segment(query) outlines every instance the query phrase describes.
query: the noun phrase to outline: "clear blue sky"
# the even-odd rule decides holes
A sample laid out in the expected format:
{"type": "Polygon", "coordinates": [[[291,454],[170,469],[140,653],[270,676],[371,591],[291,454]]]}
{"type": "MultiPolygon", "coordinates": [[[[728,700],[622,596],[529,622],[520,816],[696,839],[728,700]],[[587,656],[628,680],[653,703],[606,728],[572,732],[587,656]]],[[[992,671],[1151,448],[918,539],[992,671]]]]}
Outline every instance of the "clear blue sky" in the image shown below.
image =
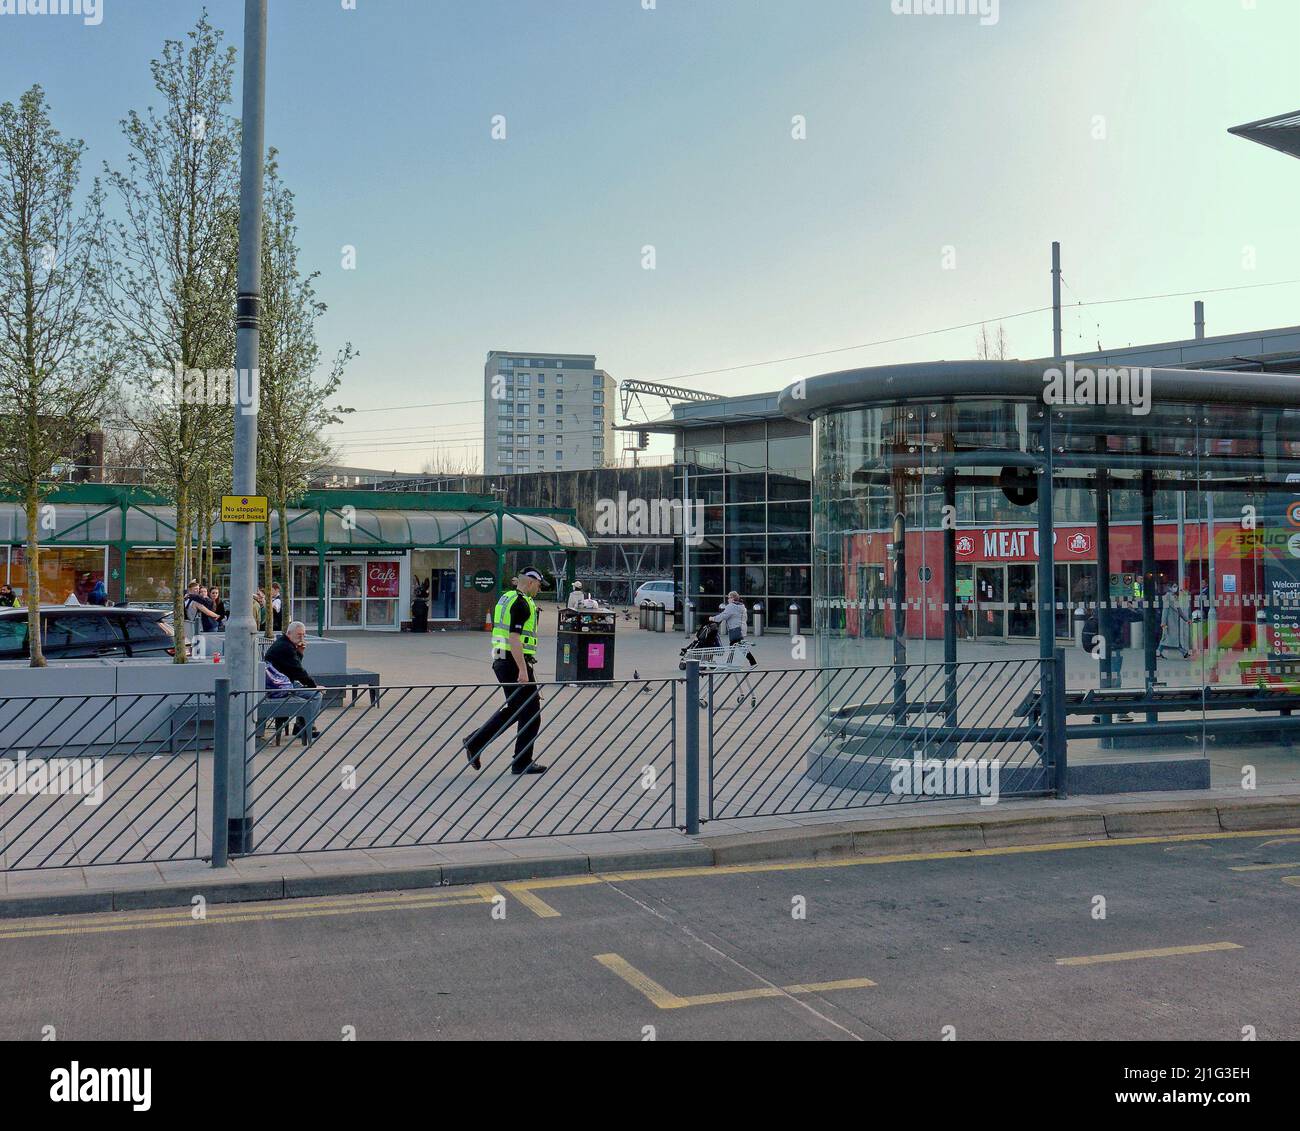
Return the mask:
{"type": "MultiPolygon", "coordinates": [[[[647,12],[639,0],[363,0],[271,0],[266,133],[298,198],[306,265],[320,269],[326,352],[349,338],[363,353],[345,382],[346,400],[360,411],[337,429],[348,463],[414,470],[434,452],[478,463],[482,361],[489,348],[593,353],[614,376],[658,380],[912,334],[1041,307],[1050,302],[1049,242],[1063,241],[1067,302],[1300,279],[1300,162],[1227,135],[1233,124],[1300,108],[1294,61],[1300,18],[1295,0],[1000,0],[996,25],[966,16],[895,16],[888,0],[660,0],[647,12]],[[508,139],[491,140],[492,115],[506,115],[508,139]],[[342,245],[357,247],[357,270],[340,269],[342,245]],[[656,246],[657,269],[641,269],[641,245],[656,246]],[[794,114],[806,116],[807,140],[790,138],[794,114]],[[955,248],[956,269],[943,270],[943,248],[955,248]]],[[[153,99],[147,62],[195,22],[202,5],[191,0],[105,0],[102,24],[87,27],[74,17],[0,16],[0,101],[42,82],[61,129],[88,142],[90,171],[121,158],[120,117],[153,99]]],[[[730,394],[778,387],[799,376],[856,365],[974,355],[975,329],[687,379],[679,383],[730,394]]],[[[1066,310],[1066,350],[1192,336],[1192,297],[1066,310]]],[[[1300,284],[1205,296],[1209,334],[1300,322],[1300,284]]],[[[1049,314],[1005,321],[1013,356],[1050,353],[1049,314]]],[[[210,15],[236,45],[242,36],[242,2],[212,0],[210,15]]]]}

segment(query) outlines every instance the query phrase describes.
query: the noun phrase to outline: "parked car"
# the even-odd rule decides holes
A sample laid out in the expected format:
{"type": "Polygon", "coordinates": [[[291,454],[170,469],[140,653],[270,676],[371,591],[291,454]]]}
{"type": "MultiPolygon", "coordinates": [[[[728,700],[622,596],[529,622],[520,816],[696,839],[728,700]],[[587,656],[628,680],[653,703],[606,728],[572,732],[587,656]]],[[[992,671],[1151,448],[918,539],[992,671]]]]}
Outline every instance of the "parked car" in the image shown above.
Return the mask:
{"type": "MultiPolygon", "coordinates": [[[[159,658],[174,654],[175,640],[166,612],[147,608],[50,605],[40,608],[43,654],[49,660],[84,658],[159,658]]],[[[28,642],[28,610],[21,608],[0,609],[0,660],[30,660],[28,642]]]]}
{"type": "Polygon", "coordinates": [[[668,609],[676,609],[676,599],[674,582],[670,580],[654,580],[642,584],[636,591],[633,598],[633,608],[639,608],[642,603],[646,601],[664,604],[668,609]]]}

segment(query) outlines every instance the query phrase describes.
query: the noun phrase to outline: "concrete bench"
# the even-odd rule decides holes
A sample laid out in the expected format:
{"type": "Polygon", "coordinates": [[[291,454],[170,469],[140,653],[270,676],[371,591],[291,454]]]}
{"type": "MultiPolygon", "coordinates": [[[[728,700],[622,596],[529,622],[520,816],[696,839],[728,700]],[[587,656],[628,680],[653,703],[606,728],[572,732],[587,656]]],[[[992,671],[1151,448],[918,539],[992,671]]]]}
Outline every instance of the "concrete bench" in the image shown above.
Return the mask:
{"type": "MultiPolygon", "coordinates": [[[[351,689],[351,696],[350,704],[355,704],[362,693],[362,688],[369,688],[369,696],[370,706],[378,706],[380,696],[379,691],[380,677],[379,673],[365,669],[349,667],[345,672],[320,674],[312,673],[312,677],[322,689],[351,689]]],[[[342,694],[336,696],[326,696],[326,705],[335,706],[341,702],[342,694]]]]}
{"type": "MultiPolygon", "coordinates": [[[[279,698],[265,698],[259,703],[257,711],[257,733],[262,734],[267,722],[274,722],[274,743],[278,747],[290,720],[304,717],[304,702],[289,697],[279,698]]],[[[168,752],[175,753],[177,735],[192,726],[196,744],[201,726],[215,721],[215,703],[208,702],[196,704],[187,704],[174,710],[169,719],[168,752]]],[[[313,727],[303,727],[298,736],[305,747],[311,745],[313,727]]]]}

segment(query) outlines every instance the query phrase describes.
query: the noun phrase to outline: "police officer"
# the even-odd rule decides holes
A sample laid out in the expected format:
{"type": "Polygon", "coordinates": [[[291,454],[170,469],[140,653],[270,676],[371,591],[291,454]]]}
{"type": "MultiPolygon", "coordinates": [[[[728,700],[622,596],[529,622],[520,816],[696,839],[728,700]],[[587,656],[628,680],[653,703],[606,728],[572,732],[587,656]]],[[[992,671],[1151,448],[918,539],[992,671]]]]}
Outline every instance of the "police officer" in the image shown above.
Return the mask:
{"type": "Polygon", "coordinates": [[[543,774],[547,767],[533,761],[533,746],[540,728],[540,697],[534,676],[537,648],[538,607],[534,599],[543,581],[542,574],[534,568],[526,568],[515,579],[515,589],[504,593],[495,607],[492,635],[493,671],[502,687],[507,702],[469,737],[461,740],[469,764],[477,771],[481,768],[480,753],[513,722],[517,728],[512,774],[543,774]]]}

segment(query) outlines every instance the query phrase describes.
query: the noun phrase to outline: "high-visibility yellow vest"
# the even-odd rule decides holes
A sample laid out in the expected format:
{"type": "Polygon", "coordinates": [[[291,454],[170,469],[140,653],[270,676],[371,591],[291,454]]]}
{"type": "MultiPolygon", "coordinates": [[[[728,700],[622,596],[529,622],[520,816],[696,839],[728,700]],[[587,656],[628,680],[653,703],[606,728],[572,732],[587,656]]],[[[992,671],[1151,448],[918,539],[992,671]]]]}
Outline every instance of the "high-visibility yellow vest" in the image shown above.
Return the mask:
{"type": "Polygon", "coordinates": [[[537,656],[537,638],[536,633],[539,616],[539,611],[535,602],[525,594],[516,590],[512,590],[503,594],[496,605],[493,619],[492,646],[494,650],[510,651],[510,631],[511,611],[516,600],[521,599],[527,603],[529,614],[521,633],[522,650],[526,656],[537,656]]]}

